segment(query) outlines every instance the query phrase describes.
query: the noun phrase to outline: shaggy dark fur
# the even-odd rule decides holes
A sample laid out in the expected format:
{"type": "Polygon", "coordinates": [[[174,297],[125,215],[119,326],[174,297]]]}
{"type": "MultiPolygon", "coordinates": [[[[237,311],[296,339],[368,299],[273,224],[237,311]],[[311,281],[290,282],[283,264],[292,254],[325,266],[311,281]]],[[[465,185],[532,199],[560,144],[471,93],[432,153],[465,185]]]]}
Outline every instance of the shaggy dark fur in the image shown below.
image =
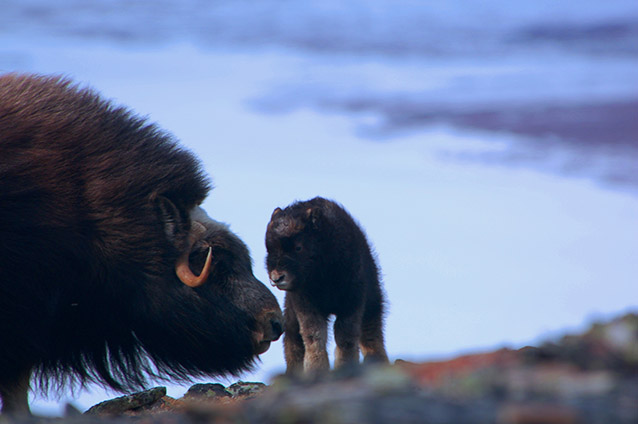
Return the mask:
{"type": "Polygon", "coordinates": [[[303,372],[314,374],[329,370],[329,364],[326,350],[327,332],[327,322],[330,315],[335,315],[334,333],[336,344],[335,367],[359,363],[359,345],[364,355],[364,361],[388,362],[384,345],[383,328],[384,303],[378,268],[365,236],[352,217],[337,203],[318,197],[308,201],[294,203],[283,210],[276,208],[267,227],[266,244],[268,253],[266,263],[271,281],[274,286],[286,291],[284,314],[284,344],[288,374],[299,374],[303,372]]]}
{"type": "Polygon", "coordinates": [[[258,355],[281,334],[281,311],[272,293],[253,276],[248,248],[224,225],[210,219],[198,207],[211,187],[196,158],[178,145],[171,136],[125,110],[99,98],[97,94],[62,79],[11,74],[0,77],[0,392],[4,412],[28,413],[27,391],[32,373],[36,373],[44,390],[50,385],[97,382],[121,391],[144,387],[149,376],[181,380],[196,376],[236,373],[250,367],[258,355]],[[187,240],[196,220],[206,229],[190,252],[190,267],[195,274],[201,271],[209,245],[212,249],[213,263],[211,275],[201,287],[191,288],[182,283],[175,274],[176,260],[190,245],[187,240]]]}

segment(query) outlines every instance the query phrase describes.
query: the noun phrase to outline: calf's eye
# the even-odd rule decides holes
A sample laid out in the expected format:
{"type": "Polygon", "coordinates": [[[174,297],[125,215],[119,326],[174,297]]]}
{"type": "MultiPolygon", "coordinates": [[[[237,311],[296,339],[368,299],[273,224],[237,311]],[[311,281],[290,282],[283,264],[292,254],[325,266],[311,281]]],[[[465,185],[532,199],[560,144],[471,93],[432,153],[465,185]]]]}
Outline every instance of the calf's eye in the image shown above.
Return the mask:
{"type": "Polygon", "coordinates": [[[297,244],[295,247],[295,251],[297,252],[301,252],[303,249],[301,244],[297,244]]]}

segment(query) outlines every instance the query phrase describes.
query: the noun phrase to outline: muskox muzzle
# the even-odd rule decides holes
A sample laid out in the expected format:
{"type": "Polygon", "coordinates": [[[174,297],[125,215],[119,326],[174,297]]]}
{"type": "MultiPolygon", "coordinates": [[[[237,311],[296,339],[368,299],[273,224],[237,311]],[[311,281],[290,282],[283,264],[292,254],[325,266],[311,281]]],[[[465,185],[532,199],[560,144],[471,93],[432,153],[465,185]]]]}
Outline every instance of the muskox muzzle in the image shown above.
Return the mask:
{"type": "Polygon", "coordinates": [[[278,340],[283,332],[283,320],[281,310],[271,310],[263,313],[257,322],[259,330],[255,334],[255,353],[258,355],[264,353],[269,349],[271,342],[278,340]]]}
{"type": "Polygon", "coordinates": [[[277,300],[267,287],[253,275],[251,258],[247,247],[229,228],[226,224],[211,219],[204,210],[199,207],[190,212],[190,229],[184,249],[177,261],[175,267],[177,276],[182,283],[202,293],[213,293],[217,296],[224,296],[234,305],[252,317],[255,323],[252,332],[254,354],[258,355],[267,351],[273,341],[277,341],[283,332],[283,316],[277,300]]]}

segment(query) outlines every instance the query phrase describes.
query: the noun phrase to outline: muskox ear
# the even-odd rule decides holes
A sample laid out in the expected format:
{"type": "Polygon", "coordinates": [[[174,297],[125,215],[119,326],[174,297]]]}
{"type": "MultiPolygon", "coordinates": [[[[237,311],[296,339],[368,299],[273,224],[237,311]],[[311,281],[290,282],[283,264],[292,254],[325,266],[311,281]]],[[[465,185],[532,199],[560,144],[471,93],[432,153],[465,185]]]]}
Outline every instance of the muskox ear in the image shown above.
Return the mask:
{"type": "Polygon", "coordinates": [[[183,217],[179,210],[171,200],[163,196],[158,196],[155,201],[158,209],[160,218],[163,225],[165,233],[169,241],[170,241],[175,245],[181,244],[187,231],[188,221],[185,217],[183,217]]]}
{"type": "Polygon", "coordinates": [[[271,216],[271,220],[275,218],[276,216],[282,212],[282,209],[278,207],[276,208],[275,208],[271,216]]]}

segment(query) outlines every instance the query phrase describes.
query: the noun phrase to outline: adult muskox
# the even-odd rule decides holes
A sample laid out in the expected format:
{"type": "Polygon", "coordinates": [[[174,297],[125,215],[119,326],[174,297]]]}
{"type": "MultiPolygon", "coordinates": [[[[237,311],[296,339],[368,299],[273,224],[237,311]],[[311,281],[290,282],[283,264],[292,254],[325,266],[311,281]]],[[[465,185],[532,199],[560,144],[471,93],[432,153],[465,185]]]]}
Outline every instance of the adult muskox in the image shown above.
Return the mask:
{"type": "Polygon", "coordinates": [[[281,312],[273,294],[253,276],[248,248],[223,224],[213,221],[198,206],[208,194],[210,186],[196,158],[155,126],[99,98],[93,91],[76,87],[65,79],[11,74],[0,77],[0,393],[4,412],[27,413],[30,381],[32,374],[45,390],[52,384],[97,382],[120,391],[144,386],[148,377],[183,379],[198,376],[235,373],[248,368],[281,334],[281,312]]]}

